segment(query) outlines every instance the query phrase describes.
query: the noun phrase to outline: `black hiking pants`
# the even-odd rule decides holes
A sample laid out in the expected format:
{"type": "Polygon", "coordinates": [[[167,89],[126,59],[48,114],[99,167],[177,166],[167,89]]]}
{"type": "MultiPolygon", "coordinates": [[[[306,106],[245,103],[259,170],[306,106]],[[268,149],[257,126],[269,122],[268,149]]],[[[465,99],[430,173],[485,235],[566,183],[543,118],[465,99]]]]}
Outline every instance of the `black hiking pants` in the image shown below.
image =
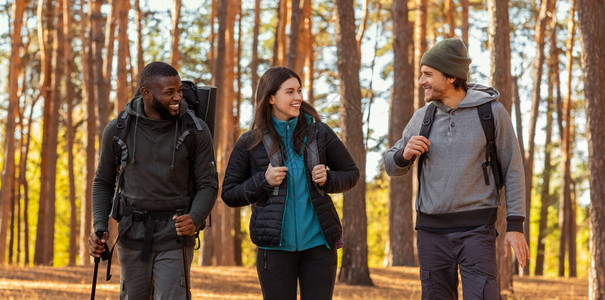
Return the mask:
{"type": "Polygon", "coordinates": [[[496,231],[493,225],[483,225],[464,232],[442,233],[435,233],[422,230],[418,230],[417,238],[418,254],[420,269],[420,277],[422,285],[422,299],[458,299],[458,268],[462,282],[463,300],[488,299],[499,299],[499,288],[496,280],[497,270],[495,248],[496,231]]]}
{"type": "Polygon", "coordinates": [[[329,249],[325,246],[319,246],[307,250],[294,252],[275,250],[258,249],[257,256],[257,271],[264,299],[267,300],[297,300],[297,280],[300,285],[300,290],[301,300],[313,300],[332,299],[336,276],[337,262],[337,253],[335,248],[329,249]]]}

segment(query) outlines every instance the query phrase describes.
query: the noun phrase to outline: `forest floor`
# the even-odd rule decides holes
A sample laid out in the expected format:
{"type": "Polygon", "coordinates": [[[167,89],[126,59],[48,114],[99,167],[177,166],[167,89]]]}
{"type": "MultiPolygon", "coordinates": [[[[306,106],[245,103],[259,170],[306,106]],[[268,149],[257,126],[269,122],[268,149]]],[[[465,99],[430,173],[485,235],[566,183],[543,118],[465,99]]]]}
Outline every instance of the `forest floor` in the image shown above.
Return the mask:
{"type": "MultiPolygon", "coordinates": [[[[93,266],[85,267],[28,267],[6,266],[0,267],[0,299],[86,299],[90,297],[91,285],[93,274],[93,266]]],[[[192,299],[262,299],[255,268],[251,267],[192,267],[192,299]]],[[[347,299],[420,299],[420,284],[417,267],[392,267],[370,269],[374,287],[350,286],[338,283],[335,288],[334,299],[342,300],[347,299]]],[[[514,277],[514,299],[588,299],[588,282],[584,279],[531,277],[514,277]]],[[[105,263],[100,263],[99,269],[96,299],[117,299],[119,291],[119,271],[116,264],[112,270],[113,276],[109,282],[105,281],[105,263]]]]}

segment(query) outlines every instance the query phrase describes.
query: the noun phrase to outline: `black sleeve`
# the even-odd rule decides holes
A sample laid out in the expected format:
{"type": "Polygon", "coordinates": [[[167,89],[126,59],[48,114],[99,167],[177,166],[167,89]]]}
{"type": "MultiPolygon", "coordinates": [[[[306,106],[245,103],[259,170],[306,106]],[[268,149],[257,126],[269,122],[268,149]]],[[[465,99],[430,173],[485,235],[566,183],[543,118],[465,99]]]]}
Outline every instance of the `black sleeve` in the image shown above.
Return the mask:
{"type": "Polygon", "coordinates": [[[322,189],[329,193],[340,193],[351,189],[356,185],[360,177],[360,173],[353,159],[343,143],[329,126],[323,123],[318,123],[318,128],[325,139],[324,147],[320,146],[319,149],[320,153],[325,150],[326,163],[325,163],[328,168],[327,176],[327,180],[322,189]]]}
{"type": "Polygon", "coordinates": [[[226,205],[233,207],[245,206],[249,204],[258,202],[263,197],[267,196],[272,187],[267,182],[265,176],[264,171],[253,171],[251,165],[251,151],[248,150],[245,141],[247,136],[243,135],[238,141],[231,153],[224,177],[221,196],[226,205]]]}
{"type": "Polygon", "coordinates": [[[208,128],[204,123],[203,130],[196,132],[196,147],[194,173],[194,180],[196,193],[194,198],[193,198],[189,214],[190,214],[195,224],[199,227],[209,215],[216,201],[218,190],[218,179],[214,154],[212,137],[208,128]]]}
{"type": "Polygon", "coordinates": [[[99,160],[92,186],[92,203],[93,225],[95,231],[108,231],[108,224],[109,214],[111,210],[112,200],[114,192],[116,179],[116,165],[113,147],[113,140],[116,130],[116,120],[113,120],[105,127],[102,138],[99,160]]]}

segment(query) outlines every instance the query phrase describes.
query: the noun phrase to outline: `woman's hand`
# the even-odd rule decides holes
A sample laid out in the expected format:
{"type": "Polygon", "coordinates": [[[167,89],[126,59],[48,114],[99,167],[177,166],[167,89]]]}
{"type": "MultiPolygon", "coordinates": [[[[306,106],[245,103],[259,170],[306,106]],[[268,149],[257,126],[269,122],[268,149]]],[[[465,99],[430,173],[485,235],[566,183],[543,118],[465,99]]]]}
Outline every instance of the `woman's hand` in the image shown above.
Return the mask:
{"type": "Polygon", "coordinates": [[[311,173],[312,173],[312,180],[320,186],[323,186],[327,180],[327,171],[325,165],[321,164],[319,164],[314,167],[311,173]]]}
{"type": "Polygon", "coordinates": [[[282,167],[273,167],[270,163],[265,173],[265,177],[268,183],[272,186],[279,186],[282,182],[286,176],[288,168],[284,166],[282,167]]]}

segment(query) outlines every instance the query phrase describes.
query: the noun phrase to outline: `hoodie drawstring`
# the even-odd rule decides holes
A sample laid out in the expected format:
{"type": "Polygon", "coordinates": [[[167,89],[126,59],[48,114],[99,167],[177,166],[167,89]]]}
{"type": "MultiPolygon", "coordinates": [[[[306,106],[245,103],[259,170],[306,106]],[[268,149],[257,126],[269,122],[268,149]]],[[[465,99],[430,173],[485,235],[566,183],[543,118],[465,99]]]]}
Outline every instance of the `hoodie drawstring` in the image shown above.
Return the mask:
{"type": "Polygon", "coordinates": [[[134,140],[133,157],[133,164],[137,163],[136,162],[136,148],[137,142],[136,144],[137,133],[139,117],[140,116],[137,112],[137,114],[135,114],[136,118],[135,123],[134,140]]]}
{"type": "Polygon", "coordinates": [[[175,122],[175,129],[173,147],[172,156],[172,160],[170,169],[173,170],[174,170],[175,154],[175,152],[177,148],[176,144],[178,132],[178,118],[175,122]]]}

